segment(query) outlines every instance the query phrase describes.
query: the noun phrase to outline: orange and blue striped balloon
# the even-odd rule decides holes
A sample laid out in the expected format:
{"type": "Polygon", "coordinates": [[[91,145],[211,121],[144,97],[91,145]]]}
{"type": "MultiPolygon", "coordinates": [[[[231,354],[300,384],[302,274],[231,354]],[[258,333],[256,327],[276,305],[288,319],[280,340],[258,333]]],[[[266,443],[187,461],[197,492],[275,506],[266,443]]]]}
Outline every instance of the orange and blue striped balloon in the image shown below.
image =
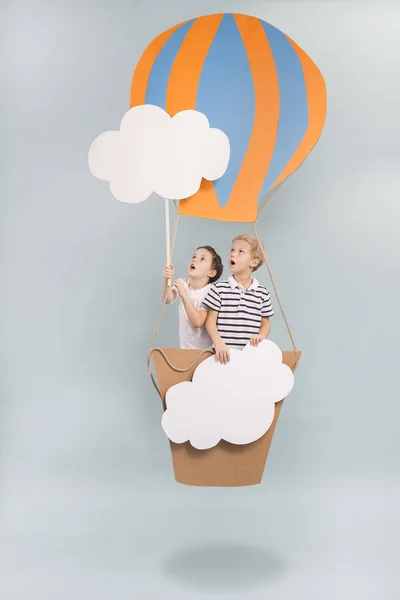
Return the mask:
{"type": "Polygon", "coordinates": [[[302,49],[287,36],[271,25],[255,17],[236,14],[216,14],[196,18],[172,27],[153,40],[144,52],[134,72],[131,87],[131,107],[146,103],[160,106],[172,116],[181,110],[194,109],[206,114],[211,126],[223,130],[229,138],[231,151],[230,161],[225,176],[214,182],[203,180],[199,191],[193,196],[179,203],[179,214],[226,221],[253,222],[256,218],[258,205],[272,189],[298,168],[317,142],[322,132],[326,116],[326,90],[323,78],[318,68],[302,49]]]}

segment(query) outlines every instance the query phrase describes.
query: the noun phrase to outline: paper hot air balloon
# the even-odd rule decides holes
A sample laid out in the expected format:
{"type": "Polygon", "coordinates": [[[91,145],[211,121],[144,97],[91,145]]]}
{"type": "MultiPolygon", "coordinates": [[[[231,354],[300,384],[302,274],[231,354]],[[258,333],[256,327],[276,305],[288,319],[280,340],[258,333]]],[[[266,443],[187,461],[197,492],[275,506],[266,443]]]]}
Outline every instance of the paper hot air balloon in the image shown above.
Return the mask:
{"type": "MultiPolygon", "coordinates": [[[[145,132],[139,122],[143,140],[134,130],[129,140],[122,124],[119,132],[112,132],[111,142],[105,149],[94,141],[90,163],[94,176],[110,182],[110,189],[118,199],[131,202],[143,201],[154,191],[165,197],[167,265],[171,263],[180,215],[235,222],[252,222],[255,236],[263,256],[294,351],[279,352],[279,369],[285,365],[292,371],[296,370],[301,354],[294,341],[256,226],[260,207],[302,163],[320,138],[326,119],[326,92],[324,80],[317,66],[293,40],[270,24],[256,17],[237,14],[215,14],[188,20],[169,29],[154,39],[141,56],[132,77],[129,118],[140,113],[169,113],[159,115],[166,124],[184,111],[197,111],[199,118],[229,140],[227,160],[223,163],[225,170],[216,168],[217,145],[213,140],[203,152],[192,133],[189,138],[174,134],[170,139],[160,134],[162,127],[152,120],[145,132]],[[200,167],[196,162],[199,154],[208,159],[196,175],[197,186],[184,187],[180,194],[176,191],[189,170],[186,165],[200,167]],[[170,245],[169,214],[169,199],[181,199],[175,221],[173,241],[170,245]],[[149,160],[145,170],[142,153],[137,158],[141,138],[149,160]],[[205,179],[211,172],[221,178],[211,181],[205,179]],[[143,189],[138,185],[145,175],[149,177],[143,189]],[[173,155],[174,145],[182,153],[173,155]],[[163,154],[157,150],[166,148],[168,153],[163,154]],[[122,195],[120,184],[120,180],[125,186],[122,195]],[[138,186],[143,193],[133,193],[138,186]]],[[[252,415],[257,428],[243,436],[241,419],[237,438],[230,430],[214,436],[216,429],[200,432],[203,437],[196,442],[198,432],[171,430],[170,440],[175,479],[187,485],[212,486],[239,486],[260,484],[283,400],[274,402],[274,416],[267,431],[258,440],[260,422],[256,411],[252,415]],[[195,441],[198,447],[189,444],[185,439],[195,441]]],[[[185,412],[189,398],[202,400],[198,394],[218,393],[220,380],[212,387],[202,386],[195,374],[200,364],[213,354],[213,349],[157,348],[156,342],[167,299],[166,291],[147,358],[149,374],[163,402],[163,408],[167,410],[167,393],[173,386],[180,385],[185,393],[192,381],[200,386],[180,403],[185,412]],[[154,359],[158,385],[151,371],[154,359]]],[[[263,358],[260,378],[266,377],[274,390],[273,378],[263,358]]],[[[215,422],[207,418],[202,421],[206,427],[214,427],[215,422]]],[[[169,409],[174,408],[174,394],[169,394],[169,409]]],[[[170,426],[183,423],[172,422],[175,413],[170,412],[170,426]]],[[[259,388],[266,391],[261,379],[259,388]]],[[[216,363],[208,361],[214,370],[216,363]]],[[[241,366],[241,378],[246,373],[241,366]]],[[[262,398],[259,407],[265,408],[262,398]]],[[[279,397],[288,391],[279,391],[279,397]]]]}
{"type": "Polygon", "coordinates": [[[282,182],[301,165],[320,137],[326,119],[326,92],[324,80],[318,68],[303,50],[285,34],[259,18],[237,14],[217,14],[195,18],[172,27],[153,40],[146,49],[139,61],[132,78],[130,107],[148,103],[160,106],[172,116],[181,110],[194,109],[205,114],[213,127],[222,129],[229,137],[231,154],[228,169],[222,178],[214,182],[203,180],[199,192],[179,203],[179,214],[227,221],[252,222],[256,220],[258,206],[278,184],[282,182]]]}

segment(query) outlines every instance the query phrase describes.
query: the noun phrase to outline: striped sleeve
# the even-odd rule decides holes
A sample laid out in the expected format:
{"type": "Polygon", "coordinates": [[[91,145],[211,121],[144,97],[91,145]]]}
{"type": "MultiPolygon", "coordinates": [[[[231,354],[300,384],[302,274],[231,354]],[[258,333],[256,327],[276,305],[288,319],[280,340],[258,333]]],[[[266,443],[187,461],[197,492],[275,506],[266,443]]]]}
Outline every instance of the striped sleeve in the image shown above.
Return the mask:
{"type": "Polygon", "coordinates": [[[273,312],[271,300],[269,292],[265,289],[263,292],[262,298],[261,315],[264,318],[270,317],[274,315],[274,310],[273,312]]]}
{"type": "Polygon", "coordinates": [[[203,302],[204,305],[213,310],[219,312],[219,311],[221,307],[221,298],[217,288],[213,285],[208,293],[204,299],[203,302]]]}

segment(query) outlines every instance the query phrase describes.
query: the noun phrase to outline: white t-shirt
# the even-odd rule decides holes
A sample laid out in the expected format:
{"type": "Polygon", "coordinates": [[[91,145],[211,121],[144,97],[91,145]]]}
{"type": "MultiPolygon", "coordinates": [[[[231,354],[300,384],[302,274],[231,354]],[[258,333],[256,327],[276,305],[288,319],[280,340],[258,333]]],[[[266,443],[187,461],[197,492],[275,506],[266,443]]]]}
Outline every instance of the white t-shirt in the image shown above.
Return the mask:
{"type": "MultiPolygon", "coordinates": [[[[212,341],[207,332],[205,325],[198,328],[193,327],[187,315],[182,299],[180,298],[179,309],[179,327],[180,347],[183,349],[204,349],[212,346],[212,341]]],[[[200,289],[196,290],[189,288],[189,281],[186,279],[178,279],[183,283],[189,297],[194,306],[198,310],[202,310],[207,311],[209,308],[203,305],[203,300],[211,288],[211,283],[200,289]]],[[[178,296],[176,288],[173,286],[176,295],[173,303],[178,296]]]]}

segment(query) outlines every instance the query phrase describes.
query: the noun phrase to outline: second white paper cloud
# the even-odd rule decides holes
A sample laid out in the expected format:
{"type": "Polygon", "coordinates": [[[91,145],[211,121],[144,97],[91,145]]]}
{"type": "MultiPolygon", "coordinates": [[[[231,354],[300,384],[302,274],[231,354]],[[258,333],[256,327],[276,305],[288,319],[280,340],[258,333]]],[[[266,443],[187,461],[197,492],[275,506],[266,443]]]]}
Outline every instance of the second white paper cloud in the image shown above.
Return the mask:
{"type": "Polygon", "coordinates": [[[163,429],[172,442],[181,443],[188,441],[197,449],[211,448],[223,440],[240,445],[255,441],[265,434],[273,422],[275,411],[275,403],[285,398],[294,386],[294,376],[290,368],[282,362],[282,352],[275,343],[265,339],[257,348],[248,345],[242,350],[230,350],[231,360],[226,366],[218,363],[213,356],[202,362],[195,371],[192,382],[182,382],[171,387],[166,394],[166,409],[162,418],[163,429]]]}

